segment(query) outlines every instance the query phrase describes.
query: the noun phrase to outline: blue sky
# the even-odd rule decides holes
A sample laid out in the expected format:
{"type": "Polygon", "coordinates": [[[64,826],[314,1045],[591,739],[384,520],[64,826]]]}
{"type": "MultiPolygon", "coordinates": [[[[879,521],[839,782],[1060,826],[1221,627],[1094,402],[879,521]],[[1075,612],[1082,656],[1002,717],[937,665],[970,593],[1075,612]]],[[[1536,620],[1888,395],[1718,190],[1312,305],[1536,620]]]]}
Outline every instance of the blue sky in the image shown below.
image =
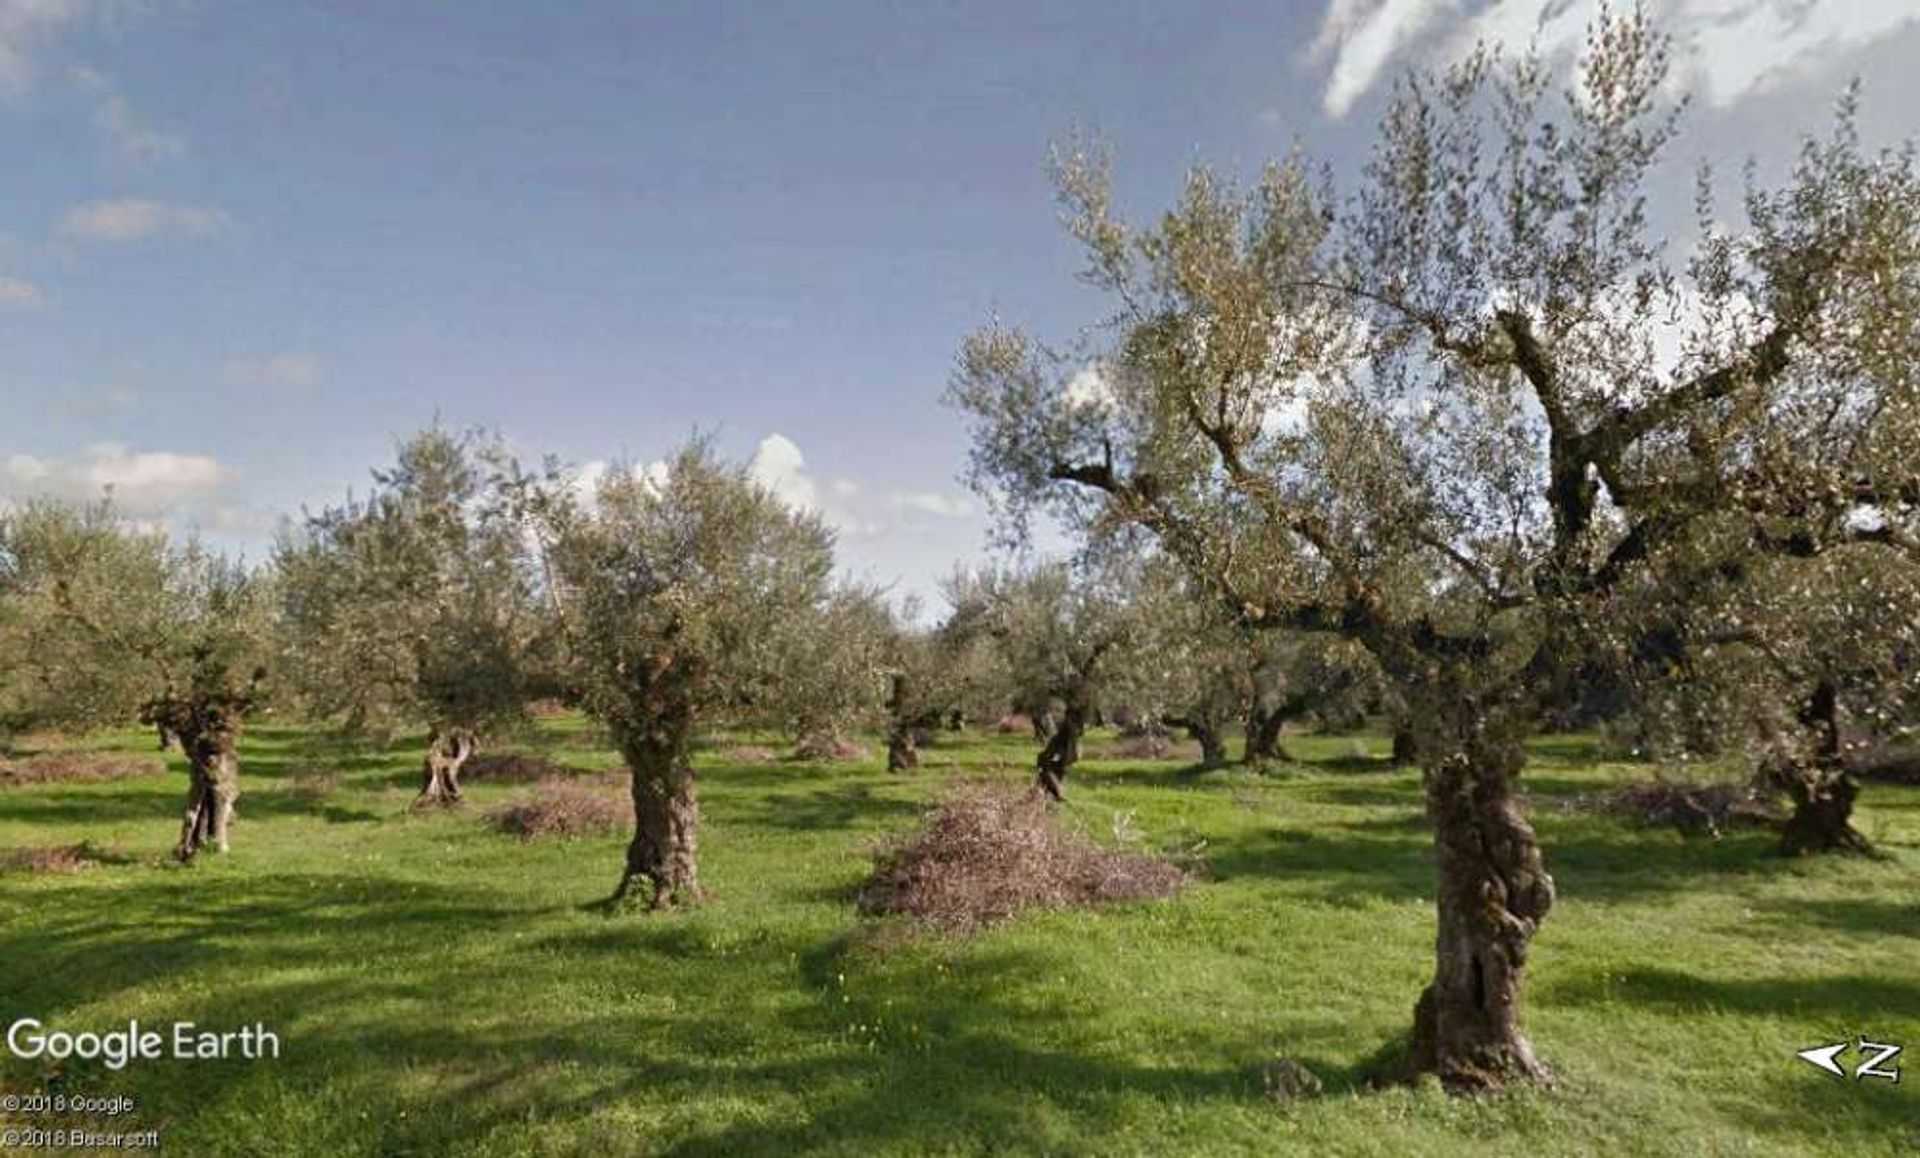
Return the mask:
{"type": "MultiPolygon", "coordinates": [[[[337,498],[390,455],[394,438],[431,420],[498,427],[521,449],[581,462],[657,458],[696,427],[709,428],[794,501],[815,504],[838,526],[850,570],[916,591],[984,546],[980,507],[957,482],[965,443],[939,399],[960,337],[994,311],[1058,338],[1097,318],[1101,304],[1078,286],[1043,168],[1047,144],[1084,125],[1115,147],[1124,203],[1145,212],[1166,201],[1195,160],[1246,170],[1297,142],[1351,174],[1389,78],[1409,65],[1441,63],[1474,37],[1538,38],[1551,55],[1570,50],[1593,9],[1588,0],[1317,0],[1313,3],[613,4],[222,3],[217,0],[0,0],[0,501],[41,491],[78,497],[110,482],[127,511],[260,554],[278,516],[337,498]]],[[[1868,139],[1889,142],[1914,133],[1920,7],[1907,0],[1668,0],[1656,6],[1683,40],[1683,74],[1700,98],[1676,157],[1780,161],[1854,73],[1866,78],[1868,139]]]]}

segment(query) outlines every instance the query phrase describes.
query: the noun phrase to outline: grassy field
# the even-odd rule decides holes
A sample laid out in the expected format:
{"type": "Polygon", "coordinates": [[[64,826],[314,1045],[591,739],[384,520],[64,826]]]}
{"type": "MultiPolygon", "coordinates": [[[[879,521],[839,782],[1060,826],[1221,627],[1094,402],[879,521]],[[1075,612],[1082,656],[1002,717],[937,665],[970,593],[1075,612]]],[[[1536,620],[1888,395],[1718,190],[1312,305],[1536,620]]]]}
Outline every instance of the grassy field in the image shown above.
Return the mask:
{"type": "MultiPolygon", "coordinates": [[[[182,869],[159,862],[175,833],[184,776],[0,789],[0,848],[89,840],[143,859],[75,874],[0,874],[0,1014],[73,1030],[186,1019],[221,1028],[262,1020],[284,1040],[279,1061],[146,1062],[116,1074],[95,1063],[70,1062],[57,1080],[69,1094],[134,1096],[135,1116],[95,1128],[160,1130],[166,1151],[184,1154],[952,1153],[1655,1154],[1920,1153],[1920,1074],[1896,1084],[1832,1079],[1793,1057],[1794,1050],[1858,1035],[1920,1048],[1920,790],[1870,786],[1859,821],[1887,858],[1784,861],[1757,832],[1698,841],[1565,807],[1567,800],[1646,770],[1604,761],[1585,739],[1542,740],[1526,781],[1561,900],[1537,942],[1527,999],[1531,1036],[1562,1079],[1558,1090],[1465,1101],[1428,1088],[1368,1092],[1366,1062],[1405,1029],[1432,957],[1431,858],[1415,774],[1385,767],[1380,738],[1295,738],[1296,763],[1266,777],[1235,769],[1198,775],[1178,761],[1092,760],[1076,771],[1067,817],[1104,841],[1127,832],[1151,848],[1200,850],[1210,875],[1176,901],[1031,915],[969,940],[919,936],[858,916],[852,899],[879,836],[908,826],[955,773],[1024,778],[1032,749],[1019,738],[983,737],[932,750],[920,773],[890,778],[875,765],[733,765],[702,757],[704,908],[682,915],[609,917],[585,908],[617,879],[620,838],[525,844],[484,829],[477,814],[523,787],[477,785],[462,813],[407,816],[419,749],[341,756],[298,729],[262,726],[248,734],[235,851],[182,869]],[[1281,1107],[1262,1096],[1262,1066],[1283,1054],[1325,1078],[1326,1097],[1281,1107]],[[297,790],[296,771],[316,764],[342,772],[325,795],[297,790]]],[[[585,730],[560,722],[544,738],[569,762],[611,767],[585,730]]],[[[0,1085],[14,1094],[42,1089],[46,1064],[4,1060],[0,1085]]]]}

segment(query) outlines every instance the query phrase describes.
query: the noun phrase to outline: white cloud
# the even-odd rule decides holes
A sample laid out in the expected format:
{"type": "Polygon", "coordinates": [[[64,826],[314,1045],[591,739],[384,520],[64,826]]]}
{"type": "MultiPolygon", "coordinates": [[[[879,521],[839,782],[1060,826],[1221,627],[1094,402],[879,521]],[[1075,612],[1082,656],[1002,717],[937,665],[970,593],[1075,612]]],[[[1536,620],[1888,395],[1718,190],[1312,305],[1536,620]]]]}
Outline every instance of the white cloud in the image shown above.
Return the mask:
{"type": "Polygon", "coordinates": [[[773,433],[762,439],[748,465],[750,476],[791,507],[805,511],[818,509],[816,484],[805,470],[805,460],[798,446],[783,434],[773,433]]]}
{"type": "MultiPolygon", "coordinates": [[[[1920,6],[1909,0],[1834,0],[1824,3],[1777,0],[1659,0],[1651,6],[1657,27],[1675,36],[1678,78],[1711,105],[1719,108],[1920,22],[1920,6]]],[[[1329,116],[1341,117],[1435,24],[1436,15],[1462,7],[1456,0],[1330,0],[1320,33],[1309,53],[1309,60],[1333,59],[1322,101],[1329,116]]],[[[1546,59],[1563,65],[1577,55],[1587,29],[1598,15],[1601,0],[1470,0],[1465,21],[1448,20],[1458,29],[1438,47],[1441,61],[1459,59],[1480,39],[1518,51],[1534,43],[1546,59]]]]}
{"type": "Polygon", "coordinates": [[[1444,5],[1438,0],[1331,0],[1325,20],[1309,54],[1317,60],[1333,53],[1333,64],[1322,103],[1329,116],[1341,117],[1372,87],[1390,60],[1427,27],[1444,5]]]}
{"type": "Polygon", "coordinates": [[[0,0],[0,90],[18,92],[26,88],[32,78],[31,49],[35,42],[44,38],[79,16],[87,6],[86,0],[0,0]]]}
{"type": "Polygon", "coordinates": [[[1069,380],[1063,392],[1064,400],[1070,409],[1103,409],[1113,401],[1114,393],[1111,384],[1097,364],[1089,363],[1076,372],[1069,380]]]}
{"type": "Polygon", "coordinates": [[[227,361],[222,368],[222,378],[230,385],[264,387],[278,389],[303,389],[318,385],[325,375],[320,362],[311,354],[299,351],[285,351],[258,360],[238,359],[227,361]]]}
{"type": "Polygon", "coordinates": [[[176,507],[217,493],[235,477],[235,472],[210,455],[159,451],[133,452],[120,443],[105,442],[88,445],[80,454],[64,459],[46,459],[23,453],[10,455],[0,466],[0,490],[14,497],[44,496],[85,502],[110,492],[122,513],[134,518],[152,518],[173,513],[176,507]]]}
{"type": "Polygon", "coordinates": [[[14,306],[27,307],[38,306],[44,304],[45,298],[37,286],[30,282],[16,278],[0,276],[0,307],[14,306]]]}
{"type": "Polygon", "coordinates": [[[182,135],[155,127],[138,114],[110,78],[100,71],[86,67],[76,67],[72,72],[78,84],[94,96],[97,102],[94,118],[96,125],[120,155],[136,161],[147,161],[180,156],[185,152],[186,144],[182,135]]]}
{"type": "Polygon", "coordinates": [[[93,201],[72,207],[63,214],[58,227],[61,234],[86,240],[104,242],[127,242],[166,232],[203,235],[217,232],[225,226],[225,216],[219,210],[171,204],[147,199],[130,198],[93,201]]]}

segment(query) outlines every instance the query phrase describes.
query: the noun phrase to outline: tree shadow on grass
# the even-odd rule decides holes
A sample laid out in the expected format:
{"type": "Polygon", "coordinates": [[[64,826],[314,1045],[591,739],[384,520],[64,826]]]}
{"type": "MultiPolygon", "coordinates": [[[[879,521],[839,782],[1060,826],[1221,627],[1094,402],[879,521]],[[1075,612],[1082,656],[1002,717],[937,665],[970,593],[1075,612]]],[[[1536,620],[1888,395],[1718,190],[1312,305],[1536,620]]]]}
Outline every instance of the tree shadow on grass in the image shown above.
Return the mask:
{"type": "MultiPolygon", "coordinates": [[[[1314,888],[1328,901],[1404,900],[1432,896],[1434,880],[1432,841],[1423,815],[1409,814],[1321,824],[1308,828],[1277,827],[1213,841],[1206,856],[1216,879],[1250,876],[1278,878],[1300,888],[1314,888]]],[[[1761,880],[1789,870],[1792,863],[1777,855],[1771,836],[1761,833],[1738,833],[1719,840],[1685,840],[1664,829],[1634,831],[1589,818],[1558,818],[1540,834],[1543,853],[1562,900],[1614,903],[1699,889],[1705,881],[1745,878],[1761,880]]]]}
{"type": "Polygon", "coordinates": [[[1588,1005],[1624,1002],[1654,1010],[1684,1013],[1715,1011],[1768,1015],[1809,1015],[1833,1019],[1836,1032],[1874,1031],[1876,1019],[1920,1009],[1920,979],[1858,975],[1805,977],[1776,976],[1737,980],[1715,979],[1666,968],[1642,968],[1610,973],[1583,972],[1568,976],[1564,969],[1556,977],[1538,982],[1537,999],[1563,1004],[1588,1005]]]}
{"type": "Polygon", "coordinates": [[[785,831],[816,831],[882,827],[920,815],[925,806],[917,802],[879,795],[873,783],[857,782],[833,787],[781,793],[726,802],[730,822],[758,825],[785,831]]]}
{"type": "Polygon", "coordinates": [[[1920,902],[1864,899],[1845,900],[1762,899],[1752,903],[1763,913],[1762,919],[1789,929],[1803,930],[1810,925],[1841,932],[1920,939],[1920,902]]]}

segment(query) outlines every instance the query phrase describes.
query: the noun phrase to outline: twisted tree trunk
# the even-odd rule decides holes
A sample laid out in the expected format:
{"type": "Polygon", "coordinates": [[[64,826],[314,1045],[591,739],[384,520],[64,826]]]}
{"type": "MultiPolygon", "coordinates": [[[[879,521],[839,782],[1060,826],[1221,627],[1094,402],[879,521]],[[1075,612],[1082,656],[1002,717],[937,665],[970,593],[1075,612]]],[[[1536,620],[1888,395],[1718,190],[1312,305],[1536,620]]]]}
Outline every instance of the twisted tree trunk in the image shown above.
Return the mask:
{"type": "Polygon", "coordinates": [[[1392,736],[1392,746],[1390,756],[1391,766],[1402,767],[1415,763],[1418,757],[1415,737],[1411,727],[1403,723],[1396,726],[1392,736]]]}
{"type": "Polygon", "coordinates": [[[1538,842],[1514,795],[1514,780],[1525,758],[1517,743],[1488,740],[1475,720],[1462,744],[1426,768],[1426,799],[1437,850],[1438,920],[1435,976],[1417,1003],[1406,1076],[1435,1072],[1449,1090],[1460,1092],[1497,1088],[1516,1080],[1551,1081],[1550,1071],[1536,1057],[1520,1026],[1520,1002],[1529,944],[1554,901],[1554,885],[1544,866],[1538,842]]]}
{"type": "Polygon", "coordinates": [[[1871,843],[1851,825],[1851,811],[1860,786],[1844,762],[1838,691],[1832,680],[1821,680],[1800,714],[1801,723],[1815,734],[1811,757],[1789,756],[1774,777],[1795,805],[1783,827],[1781,848],[1788,855],[1836,851],[1871,852],[1871,843]]]}
{"type": "Polygon", "coordinates": [[[176,849],[176,857],[183,862],[189,861],[202,848],[210,845],[220,853],[228,853],[231,821],[238,796],[238,763],[233,733],[224,729],[215,729],[195,735],[178,737],[189,762],[190,786],[180,841],[176,849]]]}
{"type": "Polygon", "coordinates": [[[445,729],[436,729],[431,733],[423,764],[423,781],[421,790],[414,803],[415,807],[451,807],[463,799],[458,777],[465,764],[477,750],[477,742],[471,729],[456,727],[445,729]]]}
{"type": "Polygon", "coordinates": [[[892,676],[889,698],[887,703],[890,719],[887,741],[887,768],[889,772],[902,772],[918,767],[918,758],[915,732],[917,723],[909,718],[907,708],[907,677],[900,672],[892,676]]]}
{"type": "Polygon", "coordinates": [[[190,782],[180,838],[174,855],[184,863],[209,844],[222,853],[229,851],[231,822],[239,794],[237,744],[241,722],[252,701],[251,691],[238,694],[223,693],[185,697],[167,695],[155,698],[142,707],[141,720],[155,727],[161,748],[177,742],[188,762],[190,782]]]}
{"type": "Polygon", "coordinates": [[[1183,728],[1190,738],[1201,744],[1201,765],[1207,768],[1217,768],[1227,764],[1227,750],[1218,719],[1208,713],[1198,712],[1185,716],[1170,716],[1165,719],[1165,724],[1183,728]]]}
{"type": "Polygon", "coordinates": [[[1244,744],[1242,762],[1251,767],[1259,767],[1270,762],[1290,759],[1281,742],[1281,734],[1288,717],[1284,710],[1255,705],[1248,714],[1244,744]]]}
{"type": "Polygon", "coordinates": [[[696,902],[703,896],[697,876],[698,805],[684,737],[668,729],[661,734],[646,736],[624,749],[632,775],[632,790],[637,828],[628,848],[625,871],[613,899],[626,900],[644,888],[644,899],[649,908],[663,909],[696,902]]]}
{"type": "Polygon", "coordinates": [[[1085,731],[1088,713],[1082,702],[1069,702],[1061,714],[1058,724],[1049,736],[1036,761],[1038,787],[1053,801],[1063,800],[1064,781],[1071,767],[1078,761],[1080,740],[1085,731]]]}
{"type": "Polygon", "coordinates": [[[639,724],[618,737],[631,777],[631,790],[635,811],[635,833],[627,852],[625,870],[612,900],[619,903],[636,897],[655,910],[695,903],[703,896],[696,874],[698,807],[690,758],[692,728],[695,719],[691,672],[669,659],[657,662],[640,696],[639,724]]]}

